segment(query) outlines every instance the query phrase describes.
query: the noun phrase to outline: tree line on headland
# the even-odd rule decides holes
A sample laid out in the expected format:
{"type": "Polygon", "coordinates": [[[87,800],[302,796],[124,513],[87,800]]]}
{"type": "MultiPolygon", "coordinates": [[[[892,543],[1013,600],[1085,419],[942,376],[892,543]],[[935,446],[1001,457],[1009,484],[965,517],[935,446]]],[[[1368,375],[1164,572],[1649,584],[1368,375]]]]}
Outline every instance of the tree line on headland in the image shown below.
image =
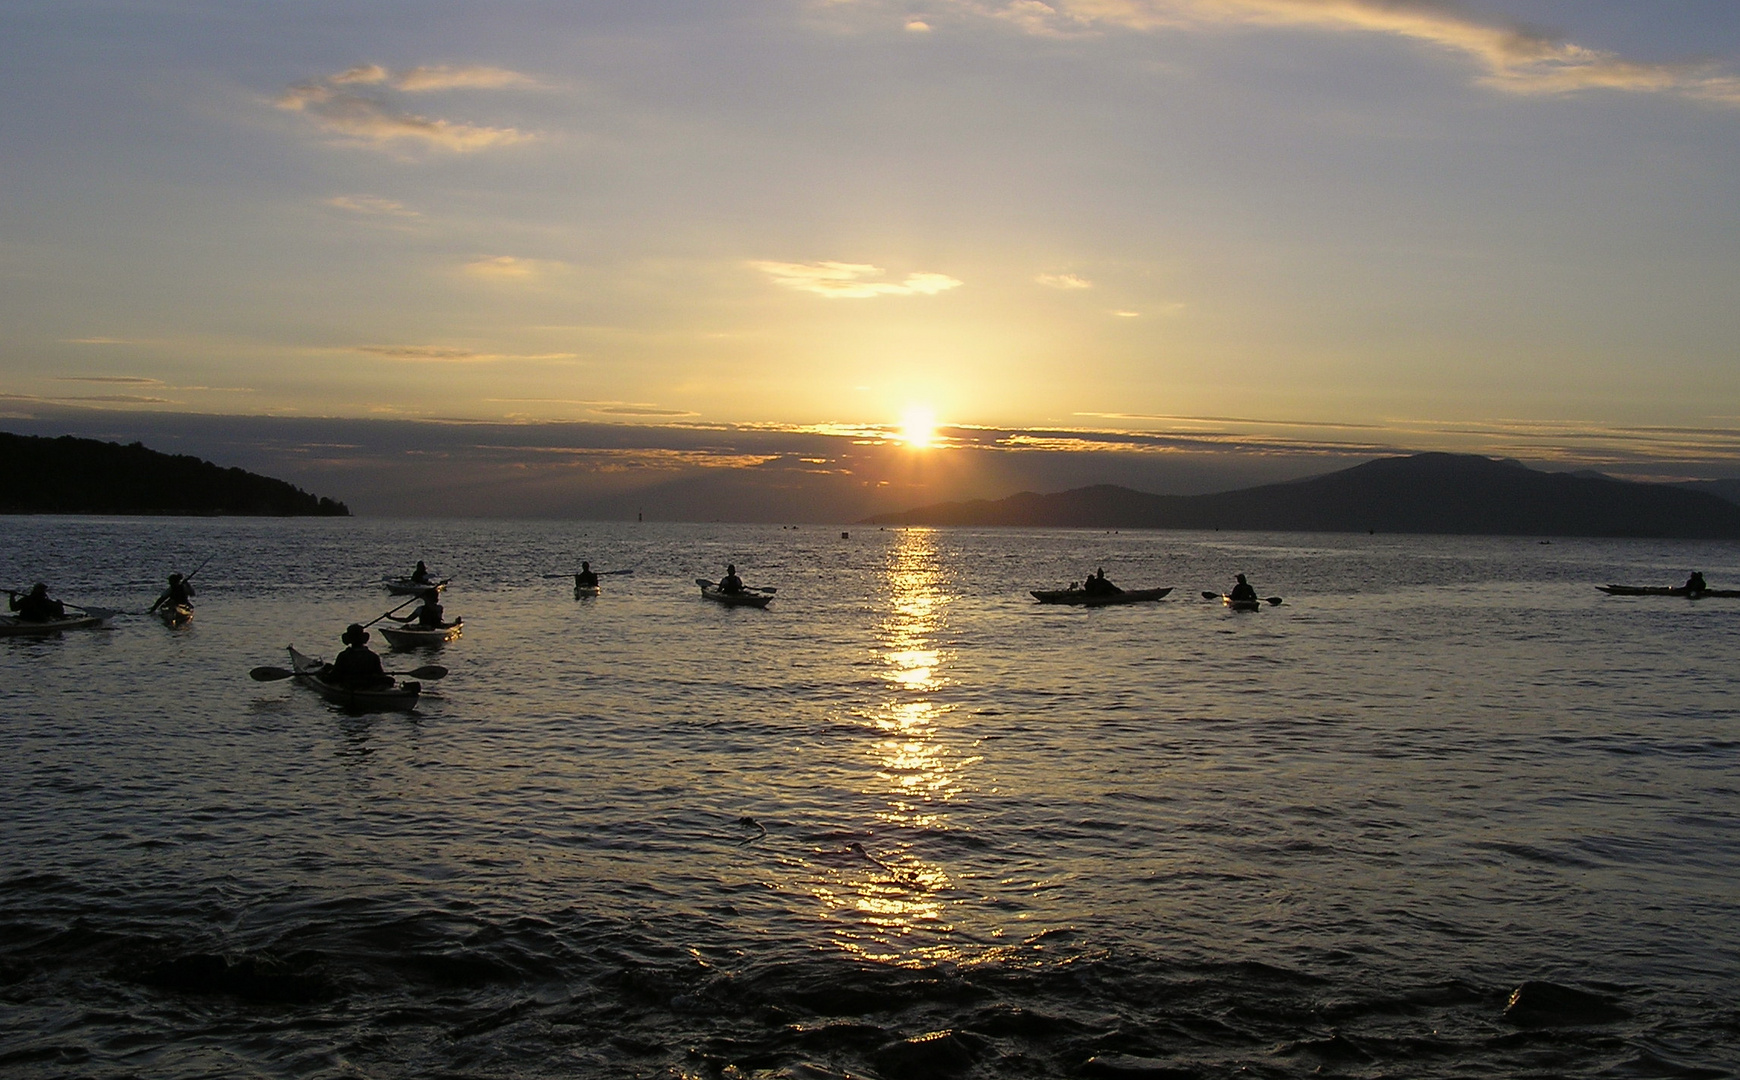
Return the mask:
{"type": "Polygon", "coordinates": [[[1435,534],[1740,539],[1740,506],[1708,492],[1672,485],[1622,481],[1601,475],[1540,472],[1517,463],[1472,455],[1427,453],[1379,459],[1349,469],[1296,481],[1208,495],[1164,497],[1106,484],[1051,494],[1022,493],[1003,499],[945,503],[868,518],[863,524],[1010,526],[1435,534]]]}
{"type": "Polygon", "coordinates": [[[49,438],[0,433],[0,514],[349,516],[345,503],[312,495],[286,482],[235,468],[224,468],[192,456],[162,454],[135,442],[129,445],[65,436],[49,438]]]}

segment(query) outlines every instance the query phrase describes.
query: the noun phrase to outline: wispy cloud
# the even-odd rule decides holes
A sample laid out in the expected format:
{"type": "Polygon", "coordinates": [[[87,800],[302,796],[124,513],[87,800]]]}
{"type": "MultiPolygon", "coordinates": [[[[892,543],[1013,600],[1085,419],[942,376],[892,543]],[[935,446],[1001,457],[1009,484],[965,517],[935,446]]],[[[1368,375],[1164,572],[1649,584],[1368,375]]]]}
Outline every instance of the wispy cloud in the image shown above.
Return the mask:
{"type": "Polygon", "coordinates": [[[361,215],[403,218],[417,218],[423,216],[420,212],[410,208],[398,201],[363,195],[339,195],[324,200],[325,205],[347,212],[361,215]]]}
{"type": "Polygon", "coordinates": [[[383,149],[407,145],[465,153],[528,141],[536,136],[516,128],[487,126],[424,116],[408,110],[395,99],[401,95],[456,89],[491,90],[534,87],[537,81],[519,73],[488,67],[418,67],[396,72],[377,65],[364,65],[327,77],[293,85],[276,99],[278,108],[306,115],[327,132],[366,146],[383,149]]]}
{"type": "Polygon", "coordinates": [[[1046,287],[1062,290],[1081,290],[1090,289],[1094,286],[1092,281],[1075,274],[1040,274],[1034,279],[1036,283],[1046,287]]]}
{"type": "Polygon", "coordinates": [[[530,281],[544,277],[551,273],[565,268],[567,264],[556,260],[534,259],[503,255],[478,258],[464,264],[463,271],[470,276],[493,280],[508,281],[530,281]]]}
{"type": "Polygon", "coordinates": [[[146,377],[132,376],[58,376],[53,381],[68,382],[79,382],[161,386],[165,384],[160,380],[146,377]]]}
{"type": "Polygon", "coordinates": [[[692,417],[700,415],[692,411],[662,407],[655,404],[589,399],[572,399],[541,397],[509,397],[484,399],[493,403],[555,405],[576,406],[593,415],[674,418],[692,417]]]}
{"type": "Polygon", "coordinates": [[[67,343],[73,344],[96,345],[119,345],[136,344],[128,339],[94,336],[81,338],[67,339],[67,343]]]}
{"type": "Polygon", "coordinates": [[[1580,45],[1517,23],[1479,17],[1443,0],[1051,0],[1047,4],[1034,0],[955,0],[959,8],[1013,22],[1032,34],[1054,35],[1106,28],[1146,31],[1170,31],[1219,27],[1272,27],[1390,35],[1460,55],[1477,66],[1482,84],[1517,94],[1564,94],[1593,89],[1661,93],[1729,106],[1740,106],[1740,78],[1712,63],[1664,63],[1631,60],[1614,53],[1580,45]]]}
{"type": "Polygon", "coordinates": [[[353,347],[354,351],[402,362],[443,363],[487,363],[517,361],[535,362],[572,360],[578,358],[575,353],[519,354],[486,353],[462,348],[420,345],[359,345],[353,347]]]}
{"type": "Polygon", "coordinates": [[[828,261],[812,263],[791,263],[755,260],[750,266],[767,274],[776,285],[833,299],[858,299],[886,296],[934,295],[961,286],[963,281],[940,273],[912,273],[900,282],[876,281],[886,273],[877,266],[828,261]]]}

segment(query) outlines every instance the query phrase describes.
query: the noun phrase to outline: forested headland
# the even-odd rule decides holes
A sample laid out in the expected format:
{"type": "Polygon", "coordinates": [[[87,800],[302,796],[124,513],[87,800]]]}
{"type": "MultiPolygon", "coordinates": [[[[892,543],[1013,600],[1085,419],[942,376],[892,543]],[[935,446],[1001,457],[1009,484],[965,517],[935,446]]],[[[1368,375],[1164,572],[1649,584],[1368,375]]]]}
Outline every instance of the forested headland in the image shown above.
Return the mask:
{"type": "Polygon", "coordinates": [[[349,516],[345,503],[310,494],[285,481],[218,465],[187,455],[169,455],[149,449],[137,442],[128,445],[66,436],[51,438],[0,433],[0,513],[21,514],[332,516],[349,516]]]}

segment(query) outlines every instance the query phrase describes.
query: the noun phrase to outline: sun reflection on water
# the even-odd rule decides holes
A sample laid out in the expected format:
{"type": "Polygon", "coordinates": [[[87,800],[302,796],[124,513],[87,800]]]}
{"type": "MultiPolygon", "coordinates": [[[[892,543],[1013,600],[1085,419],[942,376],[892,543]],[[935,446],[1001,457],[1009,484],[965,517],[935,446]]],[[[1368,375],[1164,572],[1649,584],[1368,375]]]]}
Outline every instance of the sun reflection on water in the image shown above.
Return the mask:
{"type": "Polygon", "coordinates": [[[958,947],[949,941],[952,877],[945,867],[923,857],[927,839],[950,829],[949,804],[964,794],[966,774],[980,759],[948,730],[948,654],[942,639],[953,595],[936,548],[936,533],[908,528],[888,551],[885,582],[887,609],[877,629],[876,656],[886,693],[864,716],[877,735],[868,746],[873,768],[865,794],[881,802],[872,839],[829,855],[835,870],[815,894],[831,909],[856,915],[835,932],[841,947],[864,958],[903,963],[926,963],[960,959],[958,947]]]}

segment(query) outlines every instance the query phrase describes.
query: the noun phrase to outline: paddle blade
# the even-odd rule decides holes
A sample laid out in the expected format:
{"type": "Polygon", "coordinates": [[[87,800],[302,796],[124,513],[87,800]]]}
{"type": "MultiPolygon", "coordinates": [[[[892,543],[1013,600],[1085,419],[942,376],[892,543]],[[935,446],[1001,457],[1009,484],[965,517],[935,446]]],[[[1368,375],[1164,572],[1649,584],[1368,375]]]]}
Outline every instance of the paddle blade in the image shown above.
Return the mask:
{"type": "Polygon", "coordinates": [[[635,573],[635,569],[619,569],[600,572],[600,576],[623,575],[631,575],[635,573]]]}
{"type": "Polygon", "coordinates": [[[749,587],[751,592],[752,591],[760,592],[770,594],[774,594],[779,591],[777,587],[749,587]]]}
{"type": "Polygon", "coordinates": [[[1207,600],[1216,600],[1220,599],[1220,594],[1214,592],[1204,591],[1200,595],[1207,600]]]}
{"type": "Polygon", "coordinates": [[[249,673],[250,679],[261,682],[282,680],[294,677],[294,672],[282,668],[270,666],[260,666],[252,669],[249,673]]]}
{"type": "Polygon", "coordinates": [[[716,587],[716,583],[707,579],[696,578],[698,579],[694,579],[696,584],[703,588],[709,588],[716,587]]]}
{"type": "Polygon", "coordinates": [[[405,674],[412,678],[431,680],[437,680],[445,677],[450,669],[440,665],[428,665],[414,669],[405,674]]]}
{"type": "Polygon", "coordinates": [[[1271,605],[1279,605],[1283,602],[1283,598],[1279,596],[1275,596],[1271,597],[1265,598],[1267,603],[1271,605]]]}

